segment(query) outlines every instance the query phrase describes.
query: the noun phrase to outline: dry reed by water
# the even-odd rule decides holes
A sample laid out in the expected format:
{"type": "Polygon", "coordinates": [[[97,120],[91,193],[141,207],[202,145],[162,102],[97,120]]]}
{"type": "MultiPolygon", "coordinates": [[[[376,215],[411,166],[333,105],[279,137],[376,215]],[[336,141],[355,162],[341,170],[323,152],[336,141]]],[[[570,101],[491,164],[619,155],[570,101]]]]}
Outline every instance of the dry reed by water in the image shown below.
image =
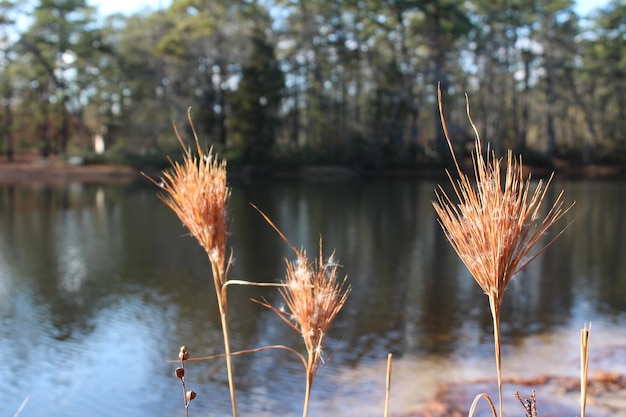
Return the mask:
{"type": "Polygon", "coordinates": [[[287,239],[268,217],[259,210],[261,214],[271,226],[292,249],[296,255],[296,261],[286,260],[286,277],[279,290],[287,308],[276,307],[264,300],[259,303],[275,312],[284,322],[301,335],[307,352],[307,358],[303,358],[305,363],[306,377],[305,399],[303,409],[303,417],[307,417],[309,406],[310,396],[315,374],[319,366],[323,361],[323,348],[327,331],[333,321],[344,305],[350,292],[350,287],[345,286],[346,278],[338,279],[338,269],[339,265],[334,259],[334,252],[324,262],[321,236],[319,243],[319,257],[313,261],[309,261],[305,250],[299,250],[292,246],[287,239]]]}
{"type": "Polygon", "coordinates": [[[484,153],[479,135],[471,119],[468,100],[467,115],[475,134],[475,149],[472,155],[473,180],[465,174],[456,156],[444,117],[440,89],[438,96],[440,115],[445,136],[450,149],[458,176],[457,181],[447,172],[454,192],[451,198],[441,186],[436,193],[438,199],[433,204],[446,237],[473,277],[488,297],[493,323],[493,327],[499,398],[499,416],[503,417],[502,404],[502,386],[500,340],[500,318],[501,306],[505,290],[512,277],[523,269],[540,254],[562,233],[562,229],[544,245],[544,238],[557,222],[572,206],[564,207],[564,195],[561,191],[553,203],[547,203],[546,197],[552,176],[545,182],[541,180],[533,187],[530,176],[524,178],[522,160],[514,157],[511,150],[507,152],[506,165],[502,167],[502,160],[488,147],[484,153]]]}
{"type": "MultiPolygon", "coordinates": [[[[226,257],[227,240],[230,233],[228,206],[231,190],[227,184],[226,161],[219,162],[210,149],[205,153],[200,144],[191,118],[188,113],[188,119],[194,135],[196,152],[186,146],[174,125],[176,136],[184,150],[182,162],[173,162],[170,170],[164,171],[159,182],[153,180],[165,193],[159,197],[170,207],[205,250],[210,261],[221,319],[225,351],[224,355],[210,356],[226,358],[233,417],[237,417],[237,400],[232,365],[232,356],[247,353],[251,353],[270,348],[281,348],[297,354],[304,363],[306,374],[306,389],[302,416],[307,417],[311,391],[315,374],[323,357],[323,348],[328,328],[347,300],[350,288],[345,286],[345,279],[339,280],[337,274],[339,265],[333,261],[334,253],[324,262],[321,237],[319,245],[320,257],[310,262],[304,250],[296,250],[266,215],[257,209],[267,221],[296,253],[296,261],[286,261],[287,269],[285,281],[279,284],[256,283],[238,280],[228,280],[228,273],[233,257],[226,257]],[[306,358],[293,349],[280,345],[270,346],[231,353],[228,319],[227,296],[226,290],[229,284],[268,286],[280,286],[279,291],[288,309],[276,308],[264,300],[259,303],[276,312],[287,324],[302,335],[307,353],[306,358]]],[[[188,415],[189,404],[196,394],[192,391],[185,391],[184,361],[190,360],[186,347],[179,352],[180,366],[176,371],[176,376],[181,380],[184,396],[185,415],[188,415]]],[[[200,360],[209,358],[195,358],[200,360]]]]}
{"type": "MultiPolygon", "coordinates": [[[[204,360],[225,356],[231,397],[233,417],[237,417],[236,395],[231,356],[274,348],[285,349],[299,356],[305,368],[306,382],[303,417],[307,417],[311,391],[316,372],[324,360],[323,351],[327,330],[344,305],[350,292],[345,277],[339,280],[334,252],[324,261],[321,236],[319,243],[319,257],[309,261],[305,249],[297,250],[266,215],[253,205],[295,253],[295,261],[286,260],[286,278],[277,285],[227,279],[233,255],[227,256],[227,242],[230,231],[228,208],[230,193],[226,180],[226,164],[217,160],[210,149],[205,153],[200,145],[190,117],[196,149],[186,148],[177,130],[176,135],[184,149],[183,162],[172,162],[172,170],[164,172],[160,182],[153,181],[166,193],[159,196],[177,215],[205,250],[211,264],[223,331],[225,354],[210,357],[190,359],[186,348],[181,348],[180,367],[175,371],[182,384],[186,416],[195,393],[185,389],[184,362],[188,360],[204,360]],[[278,286],[285,307],[277,307],[263,299],[257,302],[275,312],[284,322],[301,335],[306,351],[306,357],[290,347],[278,345],[233,352],[230,348],[226,289],[229,284],[269,286],[278,286]]],[[[476,281],[488,297],[493,320],[494,343],[499,395],[499,416],[503,417],[500,342],[500,311],[505,290],[512,277],[524,268],[561,234],[561,230],[545,243],[545,236],[572,206],[565,206],[562,191],[552,203],[547,203],[547,191],[553,177],[533,185],[530,177],[524,178],[522,161],[508,151],[505,165],[488,146],[485,152],[470,116],[468,103],[467,114],[475,133],[475,150],[472,156],[473,179],[465,174],[455,154],[444,118],[440,92],[439,107],[443,129],[454,161],[458,180],[448,173],[453,192],[450,196],[440,186],[436,193],[436,200],[433,205],[445,235],[476,281]]],[[[588,345],[588,331],[586,327],[581,334],[581,417],[584,417],[588,345]]],[[[520,400],[528,415],[536,417],[534,393],[529,401],[520,400]]],[[[391,377],[391,356],[388,357],[387,394],[384,415],[388,414],[391,377]]],[[[471,417],[479,399],[486,398],[494,416],[498,416],[492,401],[486,394],[479,394],[470,408],[471,417]]]]}
{"type": "Polygon", "coordinates": [[[237,402],[231,354],[227,299],[224,290],[228,280],[228,273],[232,260],[232,254],[227,258],[227,242],[230,231],[228,208],[231,190],[227,183],[226,161],[220,162],[210,149],[206,152],[202,149],[192,120],[188,112],[188,120],[192,129],[195,143],[195,152],[185,145],[178,131],[174,125],[176,136],[184,150],[183,162],[172,162],[171,170],[164,171],[159,182],[153,181],[166,193],[159,196],[166,205],[171,208],[204,249],[211,264],[224,341],[225,355],[232,407],[233,417],[237,417],[237,402]]]}

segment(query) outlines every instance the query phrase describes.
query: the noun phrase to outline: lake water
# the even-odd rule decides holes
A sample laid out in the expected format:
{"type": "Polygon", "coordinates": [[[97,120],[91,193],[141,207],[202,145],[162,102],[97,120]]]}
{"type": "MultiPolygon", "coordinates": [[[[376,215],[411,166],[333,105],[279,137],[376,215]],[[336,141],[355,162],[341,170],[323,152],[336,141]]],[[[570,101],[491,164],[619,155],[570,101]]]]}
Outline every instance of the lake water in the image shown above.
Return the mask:
{"type": "MultiPolygon", "coordinates": [[[[180,383],[173,373],[179,345],[187,344],[193,357],[220,353],[223,348],[210,268],[204,252],[171,211],[158,198],[152,184],[86,185],[73,183],[61,186],[0,186],[0,412],[12,416],[26,396],[30,397],[20,417],[163,417],[184,415],[180,383]]],[[[236,259],[229,278],[268,282],[284,278],[284,258],[294,259],[289,248],[248,203],[254,203],[275,222],[295,246],[317,255],[319,235],[323,236],[325,256],[333,250],[353,290],[348,302],[330,330],[325,354],[326,364],[319,372],[313,389],[311,416],[380,416],[383,412],[387,353],[394,353],[391,411],[398,414],[419,410],[443,382],[494,378],[492,330],[487,300],[452,250],[437,223],[432,205],[436,182],[419,180],[286,181],[234,182],[231,203],[234,230],[230,242],[236,259]]],[[[580,328],[592,321],[591,354],[606,355],[620,351],[610,369],[626,373],[626,183],[615,181],[557,181],[552,185],[553,195],[564,188],[567,201],[577,204],[560,226],[573,222],[555,244],[509,285],[503,307],[503,371],[505,376],[578,375],[580,328]]],[[[294,355],[275,350],[235,358],[240,416],[300,416],[304,382],[302,366],[294,355]]],[[[249,300],[262,297],[280,304],[275,288],[235,287],[228,290],[233,350],[280,344],[301,348],[300,337],[272,313],[249,300]]],[[[230,416],[230,404],[223,360],[187,364],[187,386],[199,393],[189,409],[192,416],[230,416]]]]}

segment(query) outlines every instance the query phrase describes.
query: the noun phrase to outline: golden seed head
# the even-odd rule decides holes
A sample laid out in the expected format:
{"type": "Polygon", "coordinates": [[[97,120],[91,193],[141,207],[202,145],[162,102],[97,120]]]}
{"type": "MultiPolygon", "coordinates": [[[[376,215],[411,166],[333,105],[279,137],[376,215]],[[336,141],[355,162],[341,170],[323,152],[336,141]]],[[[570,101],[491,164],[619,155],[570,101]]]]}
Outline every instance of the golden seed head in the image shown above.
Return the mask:
{"type": "Polygon", "coordinates": [[[436,191],[437,201],[433,203],[441,225],[447,238],[478,284],[496,303],[500,303],[505,289],[512,276],[524,268],[548,246],[543,246],[536,250],[545,234],[572,206],[564,208],[563,193],[559,194],[554,203],[545,210],[543,206],[552,177],[545,184],[541,180],[532,188],[530,178],[524,179],[522,161],[514,158],[512,152],[508,151],[505,170],[501,166],[501,160],[488,147],[485,158],[477,133],[475,140],[475,150],[472,158],[475,181],[471,181],[460,167],[453,149],[442,114],[442,123],[459,177],[455,182],[449,173],[454,192],[454,201],[441,187],[436,191]]]}
{"type": "Polygon", "coordinates": [[[325,334],[330,325],[345,303],[350,292],[350,287],[345,285],[347,276],[341,280],[337,280],[337,270],[340,264],[336,263],[333,253],[324,263],[321,236],[319,243],[319,258],[312,262],[308,259],[304,250],[299,250],[292,246],[284,235],[264,213],[254,206],[271,226],[293,250],[296,255],[296,261],[286,261],[287,268],[286,277],[279,291],[284,301],[279,307],[275,307],[264,300],[259,303],[275,312],[285,322],[302,336],[308,355],[307,371],[315,372],[320,361],[323,361],[322,352],[325,334]]]}
{"type": "MultiPolygon", "coordinates": [[[[345,278],[339,281],[337,273],[338,264],[331,262],[324,262],[322,252],[322,245],[320,240],[320,258],[311,263],[307,258],[304,251],[297,252],[297,261],[287,262],[287,270],[285,284],[280,291],[289,312],[283,310],[273,309],[287,322],[302,335],[308,353],[316,363],[322,359],[322,348],[326,331],[347,300],[350,288],[345,286],[345,278]]],[[[328,259],[333,259],[333,255],[328,259]]]]}
{"type": "MultiPolygon", "coordinates": [[[[227,183],[226,162],[214,157],[211,148],[206,155],[200,145],[194,129],[197,154],[190,149],[184,146],[184,156],[182,162],[173,162],[170,170],[164,171],[160,180],[163,185],[161,188],[165,193],[159,196],[176,214],[191,233],[205,250],[212,264],[222,271],[226,268],[226,247],[228,236],[230,235],[228,213],[228,207],[231,191],[227,183]]],[[[178,142],[183,143],[177,131],[178,142]]]]}

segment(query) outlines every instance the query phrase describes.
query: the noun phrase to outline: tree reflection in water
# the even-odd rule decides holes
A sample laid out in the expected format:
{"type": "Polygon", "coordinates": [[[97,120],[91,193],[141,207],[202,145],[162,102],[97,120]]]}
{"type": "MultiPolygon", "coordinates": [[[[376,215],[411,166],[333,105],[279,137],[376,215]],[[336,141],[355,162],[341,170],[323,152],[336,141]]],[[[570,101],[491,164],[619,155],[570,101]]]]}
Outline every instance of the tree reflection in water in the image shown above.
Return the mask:
{"type": "MultiPolygon", "coordinates": [[[[187,235],[179,220],[157,198],[151,184],[0,187],[0,354],[6,366],[0,367],[0,403],[15,411],[26,393],[32,397],[22,415],[105,416],[114,414],[167,416],[179,413],[178,385],[166,360],[175,357],[181,344],[188,345],[196,357],[220,352],[221,338],[208,261],[201,247],[187,235]]],[[[249,205],[253,203],[266,213],[297,247],[315,250],[321,233],[327,251],[334,249],[353,292],[328,337],[328,362],[313,393],[311,414],[379,415],[384,394],[384,363],[389,352],[395,356],[394,375],[400,382],[391,389],[396,401],[417,401],[440,379],[470,377],[482,368],[491,377],[491,320],[483,295],[442,235],[431,206],[436,182],[407,180],[234,182],[231,200],[235,262],[230,274],[233,279],[267,281],[283,279],[285,257],[292,259],[290,250],[249,205]]],[[[581,323],[593,321],[592,356],[604,327],[612,329],[611,343],[626,339],[623,325],[626,318],[626,222],[626,183],[615,181],[569,181],[552,184],[577,203],[562,224],[575,220],[558,242],[510,284],[502,311],[503,352],[525,361],[533,350],[546,357],[547,362],[506,371],[543,373],[551,365],[577,372],[577,338],[581,323]],[[570,343],[561,339],[569,333],[574,341],[572,352],[562,352],[570,343]]],[[[298,359],[276,350],[237,358],[236,368],[242,393],[241,415],[299,415],[302,390],[298,359]]],[[[274,289],[231,288],[229,296],[233,350],[278,343],[300,346],[300,339],[270,313],[248,300],[262,296],[272,302],[280,300],[274,289]]],[[[186,376],[199,394],[193,405],[197,413],[229,414],[228,390],[221,361],[191,365],[186,376]]]]}

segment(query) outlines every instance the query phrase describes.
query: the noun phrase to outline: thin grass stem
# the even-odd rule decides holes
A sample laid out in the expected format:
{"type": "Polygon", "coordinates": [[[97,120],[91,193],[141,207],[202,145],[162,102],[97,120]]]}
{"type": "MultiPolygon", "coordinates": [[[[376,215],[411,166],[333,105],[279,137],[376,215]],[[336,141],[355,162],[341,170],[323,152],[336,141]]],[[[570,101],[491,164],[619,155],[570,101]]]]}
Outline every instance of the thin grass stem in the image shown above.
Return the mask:
{"type": "Polygon", "coordinates": [[[23,401],[19,407],[14,414],[13,417],[18,417],[21,412],[22,412],[30,398],[28,395],[23,401]]]}
{"type": "Polygon", "coordinates": [[[388,417],[389,411],[390,398],[391,384],[392,361],[392,355],[390,352],[388,355],[387,365],[386,380],[386,391],[384,411],[384,417],[388,417]]]}
{"type": "MultiPolygon", "coordinates": [[[[223,335],[227,373],[229,384],[229,391],[230,393],[233,417],[237,417],[238,415],[236,392],[234,381],[234,376],[230,343],[230,333],[228,320],[227,299],[222,297],[222,292],[217,290],[219,286],[216,290],[217,298],[223,335]]],[[[213,274],[219,276],[219,270],[215,267],[213,267],[213,274]]],[[[220,282],[228,282],[225,279],[222,281],[220,278],[220,282]]]]}
{"type": "Polygon", "coordinates": [[[492,295],[489,298],[492,315],[493,323],[494,346],[497,374],[498,394],[499,402],[499,416],[503,417],[502,381],[501,360],[500,322],[500,307],[492,295]]]}
{"type": "Polygon", "coordinates": [[[581,404],[581,413],[580,417],[585,417],[586,403],[587,396],[588,374],[589,339],[591,328],[591,322],[588,328],[586,324],[585,325],[581,332],[581,400],[580,398],[581,404]]]}
{"type": "MultiPolygon", "coordinates": [[[[265,346],[251,349],[247,349],[234,352],[231,353],[230,356],[236,356],[264,351],[274,349],[280,349],[285,350],[294,354],[301,360],[304,367],[306,368],[307,363],[305,357],[301,354],[292,348],[284,345],[268,345],[270,346],[265,346]]],[[[202,357],[190,358],[186,361],[193,362],[204,361],[223,358],[227,355],[224,354],[217,354],[213,355],[207,356],[202,357]]],[[[172,360],[167,362],[177,362],[172,360]]]]}
{"type": "Polygon", "coordinates": [[[306,378],[305,397],[304,401],[302,417],[307,417],[308,413],[311,393],[315,374],[316,362],[314,355],[309,355],[306,367],[306,378]]]}
{"type": "Polygon", "coordinates": [[[497,413],[494,405],[493,402],[489,396],[485,393],[482,393],[477,395],[474,399],[472,403],[469,411],[468,416],[471,417],[475,414],[477,405],[478,405],[478,401],[483,398],[487,401],[492,413],[493,417],[497,417],[497,413]]]}

